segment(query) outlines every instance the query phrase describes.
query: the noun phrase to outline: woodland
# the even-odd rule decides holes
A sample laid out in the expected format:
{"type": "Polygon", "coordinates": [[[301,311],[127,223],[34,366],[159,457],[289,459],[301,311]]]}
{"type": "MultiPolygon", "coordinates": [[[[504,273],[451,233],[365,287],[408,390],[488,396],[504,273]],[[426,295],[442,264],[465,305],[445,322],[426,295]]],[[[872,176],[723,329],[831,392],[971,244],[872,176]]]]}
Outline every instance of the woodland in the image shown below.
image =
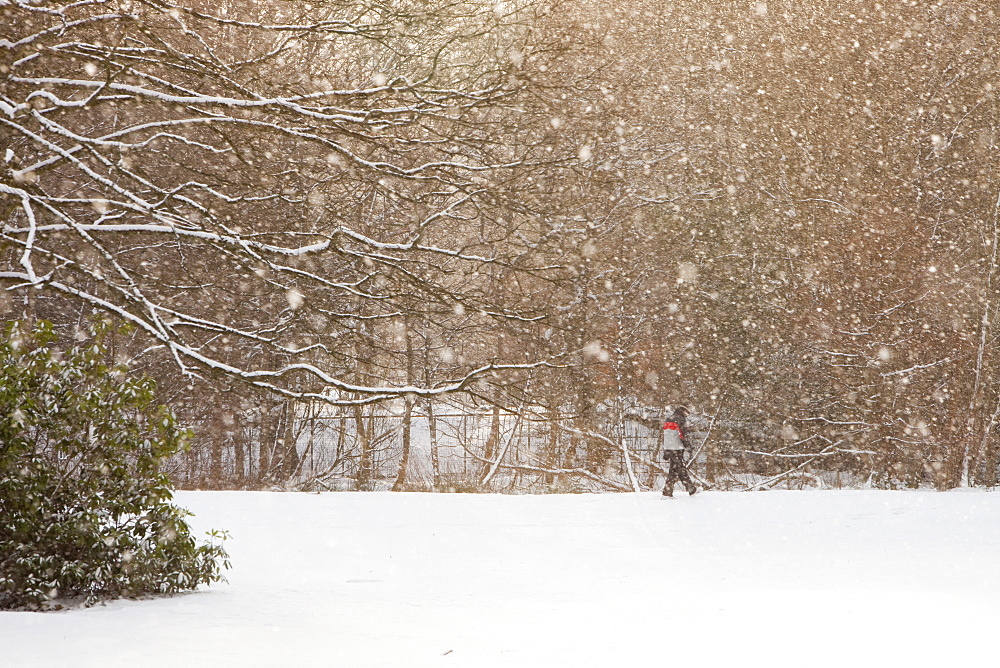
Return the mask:
{"type": "Polygon", "coordinates": [[[156,396],[193,432],[189,450],[163,464],[180,487],[229,488],[565,491],[652,489],[663,470],[654,434],[627,416],[659,417],[680,403],[692,407],[692,471],[704,485],[734,489],[810,486],[927,487],[996,486],[1000,409],[998,330],[1000,16],[992,1],[699,0],[263,0],[0,0],[0,320],[50,324],[59,348],[90,340],[99,329],[113,362],[156,380],[156,396]]]}

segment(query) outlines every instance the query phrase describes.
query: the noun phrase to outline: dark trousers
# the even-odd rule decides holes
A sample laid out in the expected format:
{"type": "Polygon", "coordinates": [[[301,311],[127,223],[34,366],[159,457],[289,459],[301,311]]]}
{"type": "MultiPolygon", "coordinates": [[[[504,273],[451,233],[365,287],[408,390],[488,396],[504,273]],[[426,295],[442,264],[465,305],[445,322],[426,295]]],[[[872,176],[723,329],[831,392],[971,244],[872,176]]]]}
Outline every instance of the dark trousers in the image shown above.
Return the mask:
{"type": "Polygon", "coordinates": [[[683,482],[688,492],[691,493],[696,488],[688,472],[684,463],[682,450],[665,450],[664,455],[669,467],[663,492],[664,495],[672,496],[675,483],[679,481],[683,482]]]}

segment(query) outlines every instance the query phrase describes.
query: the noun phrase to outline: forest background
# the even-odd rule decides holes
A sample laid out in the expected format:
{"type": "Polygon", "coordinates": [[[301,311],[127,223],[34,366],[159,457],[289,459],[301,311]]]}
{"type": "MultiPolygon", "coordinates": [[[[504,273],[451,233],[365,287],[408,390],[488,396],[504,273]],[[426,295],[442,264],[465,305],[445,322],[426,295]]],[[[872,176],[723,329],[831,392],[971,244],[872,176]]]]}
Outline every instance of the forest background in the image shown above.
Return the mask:
{"type": "Polygon", "coordinates": [[[627,415],[658,416],[681,401],[695,408],[693,473],[714,487],[996,485],[1000,390],[996,365],[1000,207],[997,11],[987,0],[961,2],[484,0],[453,2],[354,0],[291,2],[100,0],[40,2],[0,0],[0,221],[0,317],[52,323],[67,344],[90,338],[97,319],[123,326],[107,342],[116,361],[157,380],[159,397],[196,431],[190,452],[167,464],[180,486],[221,488],[569,490],[651,488],[661,472],[654,433],[644,433],[627,415]]]}

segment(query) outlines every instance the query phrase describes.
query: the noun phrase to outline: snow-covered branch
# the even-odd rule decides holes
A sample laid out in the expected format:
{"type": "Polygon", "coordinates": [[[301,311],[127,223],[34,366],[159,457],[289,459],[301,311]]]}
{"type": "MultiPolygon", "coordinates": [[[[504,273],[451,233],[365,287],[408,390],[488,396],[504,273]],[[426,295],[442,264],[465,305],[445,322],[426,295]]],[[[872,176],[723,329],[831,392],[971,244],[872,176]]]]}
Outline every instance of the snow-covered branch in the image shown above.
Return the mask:
{"type": "Polygon", "coordinates": [[[507,195],[496,187],[516,171],[535,168],[527,149],[505,145],[485,116],[501,116],[526,84],[509,75],[508,49],[525,50],[526,33],[516,10],[497,16],[490,2],[426,7],[340,2],[290,9],[277,3],[199,9],[160,0],[95,0],[52,6],[4,1],[6,32],[0,46],[5,86],[0,98],[0,133],[6,149],[0,177],[0,242],[9,250],[0,267],[0,287],[15,294],[31,286],[43,299],[37,308],[59,310],[68,299],[125,321],[148,338],[142,350],[164,352],[188,376],[226,376],[282,396],[354,405],[407,395],[430,396],[465,390],[480,377],[544,366],[544,361],[505,360],[471,354],[453,360],[448,372],[423,386],[399,381],[397,332],[413,323],[437,333],[458,320],[475,333],[494,326],[526,327],[543,317],[543,308],[485,285],[483,274],[540,275],[559,266],[538,254],[539,239],[497,207],[507,195]],[[420,39],[429,49],[416,55],[401,47],[420,39]]]}

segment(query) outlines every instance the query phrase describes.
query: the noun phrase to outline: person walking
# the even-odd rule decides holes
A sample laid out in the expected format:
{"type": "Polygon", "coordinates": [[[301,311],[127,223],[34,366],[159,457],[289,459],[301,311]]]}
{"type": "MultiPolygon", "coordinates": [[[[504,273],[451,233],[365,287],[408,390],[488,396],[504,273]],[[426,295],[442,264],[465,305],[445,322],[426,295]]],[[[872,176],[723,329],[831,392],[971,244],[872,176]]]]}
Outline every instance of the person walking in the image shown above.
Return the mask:
{"type": "Polygon", "coordinates": [[[663,453],[663,458],[668,464],[668,468],[666,480],[662,493],[663,497],[672,497],[675,484],[679,481],[683,482],[689,495],[694,495],[698,490],[691,478],[684,462],[684,451],[691,448],[686,436],[686,419],[690,412],[686,406],[681,405],[677,407],[665,421],[647,418],[628,412],[625,417],[633,420],[651,429],[656,429],[662,432],[661,438],[663,453]]]}
{"type": "Polygon", "coordinates": [[[684,461],[684,451],[691,449],[685,433],[686,425],[686,418],[689,412],[686,406],[679,406],[663,424],[663,433],[662,440],[664,460],[668,463],[668,470],[664,487],[661,494],[665,497],[673,497],[674,485],[679,481],[683,482],[689,495],[694,495],[698,490],[691,478],[684,461]]]}

